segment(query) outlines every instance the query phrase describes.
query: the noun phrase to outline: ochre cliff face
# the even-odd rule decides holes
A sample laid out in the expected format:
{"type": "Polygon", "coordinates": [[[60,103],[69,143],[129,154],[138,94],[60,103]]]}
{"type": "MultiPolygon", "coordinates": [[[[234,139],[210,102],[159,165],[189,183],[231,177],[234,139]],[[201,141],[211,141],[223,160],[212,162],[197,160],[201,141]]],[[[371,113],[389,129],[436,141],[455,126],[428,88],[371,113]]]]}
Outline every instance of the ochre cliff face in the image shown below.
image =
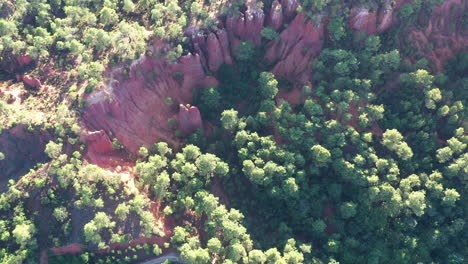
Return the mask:
{"type": "Polygon", "coordinates": [[[395,20],[395,12],[404,4],[412,0],[388,0],[380,6],[353,6],[350,10],[349,17],[348,19],[350,28],[351,28],[357,32],[364,32],[371,35],[381,33],[385,31],[391,27],[395,20]]]}
{"type": "Polygon", "coordinates": [[[463,21],[462,17],[466,14],[467,1],[459,0],[446,0],[440,7],[433,11],[425,28],[421,28],[411,27],[407,34],[412,43],[416,46],[417,50],[416,54],[420,54],[432,61],[436,72],[442,72],[445,62],[463,50],[467,51],[468,41],[468,33],[465,25],[459,24],[463,21]]]}
{"type": "Polygon", "coordinates": [[[314,57],[316,57],[321,50],[323,45],[324,33],[324,24],[319,22],[316,26],[311,20],[307,20],[301,12],[294,19],[285,30],[282,31],[279,39],[269,43],[265,56],[267,63],[272,66],[272,71],[275,75],[302,83],[307,82],[310,78],[310,64],[314,57]]]}
{"type": "Polygon", "coordinates": [[[272,2],[272,6],[269,13],[269,14],[267,18],[266,25],[276,30],[279,30],[283,25],[283,9],[281,4],[276,0],[272,2]]]}
{"type": "MultiPolygon", "coordinates": [[[[203,87],[215,86],[219,83],[211,74],[217,71],[221,65],[233,63],[233,54],[241,41],[249,41],[259,47],[262,43],[261,30],[266,26],[276,29],[279,33],[279,39],[266,43],[263,61],[278,78],[286,78],[293,82],[297,88],[310,81],[310,64],[323,48],[323,42],[327,35],[326,26],[328,19],[325,14],[312,21],[296,11],[299,4],[297,0],[273,0],[271,9],[265,12],[255,0],[246,0],[246,11],[236,16],[225,18],[214,32],[202,33],[192,28],[185,33],[190,37],[195,53],[184,56],[175,64],[168,63],[166,59],[157,55],[168,50],[168,46],[156,39],[152,47],[152,56],[145,55],[128,69],[119,68],[113,71],[106,89],[92,93],[87,99],[88,107],[84,119],[85,124],[90,131],[106,131],[109,137],[116,137],[129,152],[136,154],[141,146],[148,147],[155,142],[166,141],[176,147],[178,142],[173,129],[168,125],[168,119],[173,118],[179,120],[179,129],[187,133],[201,126],[201,120],[191,124],[190,118],[186,118],[184,109],[179,110],[178,105],[191,103],[194,90],[203,87]],[[168,105],[165,101],[167,97],[172,98],[173,103],[168,105]]],[[[438,65],[442,65],[445,60],[466,46],[466,35],[448,30],[452,20],[451,10],[453,6],[464,6],[461,0],[447,0],[442,7],[433,12],[427,29],[411,31],[411,36],[420,47],[424,47],[427,43],[433,43],[434,49],[424,54],[438,65]]],[[[350,8],[349,26],[357,32],[364,32],[368,34],[378,34],[387,30],[396,20],[395,11],[411,0],[398,0],[393,2],[389,0],[386,4],[376,7],[355,6],[350,8]]],[[[456,12],[462,14],[465,10],[458,8],[456,12]]],[[[195,106],[192,111],[199,113],[195,106]]]]}
{"type": "MultiPolygon", "coordinates": [[[[247,10],[243,13],[236,17],[230,17],[226,19],[225,26],[232,43],[238,42],[234,39],[238,39],[244,41],[252,41],[255,46],[259,46],[261,43],[261,35],[260,33],[264,26],[265,15],[262,8],[258,5],[256,1],[246,1],[247,10]]],[[[237,46],[233,44],[233,51],[237,46]]]]}
{"type": "Polygon", "coordinates": [[[111,80],[108,89],[93,93],[87,99],[89,106],[84,117],[85,123],[90,131],[103,130],[116,137],[123,146],[132,153],[136,154],[141,146],[149,147],[153,142],[165,141],[176,145],[173,129],[168,125],[168,118],[174,117],[177,113],[179,104],[191,102],[193,90],[202,87],[217,85],[216,80],[206,75],[201,63],[199,55],[190,54],[181,58],[178,64],[169,64],[165,58],[157,57],[164,45],[156,40],[152,56],[146,55],[128,69],[116,69],[111,75],[111,80]],[[167,103],[166,98],[172,98],[173,104],[167,103]]]}
{"type": "Polygon", "coordinates": [[[349,19],[349,24],[351,28],[358,32],[365,32],[368,34],[373,34],[377,33],[377,14],[374,10],[374,12],[370,12],[369,8],[363,7],[354,7],[350,10],[349,19]]]}
{"type": "Polygon", "coordinates": [[[83,137],[84,141],[88,142],[88,151],[91,152],[98,154],[104,154],[109,153],[113,151],[112,144],[112,142],[105,132],[105,131],[101,130],[99,131],[95,131],[83,137]]]}

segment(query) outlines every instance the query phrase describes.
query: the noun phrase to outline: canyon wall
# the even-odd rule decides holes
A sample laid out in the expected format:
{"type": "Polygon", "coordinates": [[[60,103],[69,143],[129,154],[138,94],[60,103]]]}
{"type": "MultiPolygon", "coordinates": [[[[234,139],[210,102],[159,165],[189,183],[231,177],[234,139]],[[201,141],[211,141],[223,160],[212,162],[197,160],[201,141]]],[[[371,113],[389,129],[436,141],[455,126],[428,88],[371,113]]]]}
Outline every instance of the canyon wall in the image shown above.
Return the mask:
{"type": "Polygon", "coordinates": [[[368,34],[378,34],[383,32],[389,29],[395,21],[396,18],[395,13],[403,4],[413,1],[411,0],[386,0],[383,4],[379,5],[374,4],[362,5],[358,5],[351,7],[349,16],[348,21],[350,27],[357,32],[364,32],[368,34]]]}
{"type": "MultiPolygon", "coordinates": [[[[217,71],[221,65],[233,63],[233,54],[241,41],[249,41],[259,47],[262,43],[261,30],[266,26],[276,29],[279,33],[279,38],[266,43],[264,59],[260,57],[277,77],[290,79],[297,87],[310,81],[310,64],[323,48],[323,43],[328,34],[325,23],[329,20],[325,12],[312,21],[303,14],[295,12],[299,4],[297,0],[273,0],[271,9],[264,10],[256,0],[247,0],[244,13],[222,19],[214,32],[200,32],[192,28],[186,32],[192,42],[194,53],[181,57],[178,63],[170,64],[162,55],[171,48],[156,38],[151,48],[151,54],[144,55],[129,68],[117,68],[109,74],[109,82],[105,88],[91,94],[86,100],[89,106],[84,117],[85,124],[90,131],[106,131],[110,137],[116,137],[129,152],[137,154],[140,146],[148,147],[154,142],[165,141],[177,147],[179,141],[175,136],[174,129],[168,123],[169,117],[178,120],[180,131],[187,133],[201,127],[201,118],[197,107],[179,108],[179,104],[185,105],[191,103],[194,90],[202,87],[215,86],[219,83],[211,74],[217,71]],[[166,98],[171,98],[172,103],[167,103],[166,98]]],[[[466,36],[456,35],[461,33],[447,31],[451,20],[451,10],[454,5],[464,5],[461,0],[447,0],[444,5],[435,11],[428,28],[419,31],[414,29],[410,33],[421,48],[428,43],[435,42],[433,52],[425,53],[427,57],[434,60],[437,65],[442,65],[443,61],[438,62],[441,56],[445,59],[466,45],[466,36]]],[[[364,32],[368,34],[380,34],[397,22],[395,11],[410,0],[389,1],[379,6],[358,6],[350,7],[349,26],[357,32],[364,32]]],[[[95,142],[95,146],[101,145],[95,142]]]]}
{"type": "Polygon", "coordinates": [[[313,21],[306,19],[305,14],[299,13],[291,22],[288,27],[281,32],[279,39],[269,43],[266,50],[265,59],[268,65],[272,66],[272,71],[276,76],[289,79],[302,84],[310,80],[310,65],[314,57],[316,57],[322,49],[324,37],[324,23],[320,20],[316,25],[313,21]]]}
{"type": "Polygon", "coordinates": [[[441,6],[433,11],[425,27],[421,28],[411,26],[406,35],[416,48],[416,54],[424,57],[432,61],[435,72],[439,72],[443,71],[444,63],[461,51],[467,51],[468,43],[468,36],[467,25],[463,23],[463,16],[466,17],[467,1],[461,0],[446,0],[441,6]]]}

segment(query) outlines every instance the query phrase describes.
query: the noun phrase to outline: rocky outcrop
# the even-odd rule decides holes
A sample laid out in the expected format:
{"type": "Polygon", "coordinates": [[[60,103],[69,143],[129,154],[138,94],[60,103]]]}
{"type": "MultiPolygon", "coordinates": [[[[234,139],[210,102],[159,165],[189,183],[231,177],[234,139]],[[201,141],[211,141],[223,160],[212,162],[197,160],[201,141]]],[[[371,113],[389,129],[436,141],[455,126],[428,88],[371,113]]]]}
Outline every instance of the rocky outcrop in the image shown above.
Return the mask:
{"type": "Polygon", "coordinates": [[[281,4],[283,8],[283,12],[284,20],[288,21],[291,20],[296,13],[296,11],[299,6],[299,0],[280,0],[281,4]]]}
{"type": "MultiPolygon", "coordinates": [[[[222,64],[232,64],[234,52],[241,41],[249,41],[258,47],[262,41],[261,31],[265,25],[281,31],[278,39],[266,43],[264,60],[274,74],[279,78],[289,79],[296,87],[300,87],[310,81],[311,63],[323,48],[323,42],[327,34],[326,29],[327,17],[324,13],[312,20],[297,12],[299,0],[273,0],[271,9],[266,13],[256,0],[246,0],[244,12],[224,19],[213,32],[201,32],[191,27],[186,33],[193,45],[194,53],[184,56],[175,64],[169,64],[165,58],[158,55],[168,51],[169,47],[156,39],[152,49],[152,55],[143,56],[129,68],[118,68],[109,75],[110,82],[104,89],[93,93],[86,99],[89,106],[84,117],[86,126],[92,131],[104,131],[115,136],[128,151],[136,155],[141,146],[148,147],[155,142],[163,140],[177,147],[178,141],[174,135],[174,130],[167,122],[169,118],[178,119],[181,132],[188,133],[202,126],[198,109],[193,110],[176,107],[191,102],[193,91],[201,87],[216,86],[218,81],[209,74],[217,71],[222,64]],[[167,103],[166,98],[172,98],[172,105],[167,103]],[[192,119],[191,110],[197,118],[192,119]]],[[[427,47],[429,43],[434,43],[434,49],[423,54],[435,61],[437,65],[442,65],[444,60],[466,46],[466,37],[459,32],[450,30],[449,26],[452,20],[449,12],[452,6],[456,5],[460,6],[461,0],[447,0],[443,6],[435,11],[428,27],[423,30],[413,30],[410,34],[420,47],[427,47]]],[[[350,6],[349,25],[357,32],[364,32],[368,34],[377,34],[385,31],[396,21],[394,12],[409,0],[389,0],[381,6],[350,6]]],[[[300,98],[295,93],[284,94],[283,98],[293,98],[297,102],[300,98]]],[[[464,9],[458,7],[456,12],[463,13],[464,9]]]]}
{"type": "Polygon", "coordinates": [[[377,32],[380,33],[385,31],[390,28],[393,22],[393,8],[392,11],[391,11],[384,9],[380,9],[377,18],[378,18],[377,25],[377,32]]]}
{"type": "MultiPolygon", "coordinates": [[[[276,75],[293,80],[298,83],[303,83],[309,80],[310,63],[317,54],[321,51],[326,33],[326,25],[328,18],[325,14],[319,15],[312,21],[303,14],[295,12],[299,5],[298,0],[276,0],[272,2],[272,6],[266,15],[255,0],[246,1],[246,11],[236,16],[226,18],[225,22],[220,24],[220,29],[212,33],[204,34],[191,29],[190,34],[195,51],[199,54],[204,67],[215,73],[223,63],[229,64],[233,62],[231,56],[235,51],[240,41],[250,41],[257,46],[261,43],[261,31],[264,26],[268,26],[280,31],[287,25],[285,29],[281,31],[279,39],[268,44],[265,59],[276,75]]],[[[395,12],[405,3],[412,0],[387,0],[384,4],[371,6],[357,6],[351,7],[349,18],[349,26],[357,32],[364,32],[368,34],[377,34],[386,31],[395,21],[395,12]]]]}
{"type": "Polygon", "coordinates": [[[468,42],[468,33],[465,25],[459,23],[466,14],[467,2],[462,0],[447,0],[438,8],[433,11],[425,28],[421,28],[411,27],[404,35],[408,37],[417,49],[416,55],[421,55],[427,58],[433,62],[435,72],[442,72],[445,62],[461,51],[467,50],[468,42]]]}
{"type": "Polygon", "coordinates": [[[349,26],[358,33],[363,32],[370,35],[381,33],[385,31],[391,27],[395,20],[394,16],[396,11],[404,4],[412,0],[387,0],[382,5],[353,6],[350,11],[349,18],[349,26]]]}
{"type": "Polygon", "coordinates": [[[189,134],[195,132],[197,129],[202,128],[202,121],[200,112],[198,108],[194,106],[188,106],[181,104],[180,103],[178,116],[179,124],[179,128],[183,134],[189,134]]]}
{"type": "Polygon", "coordinates": [[[262,40],[261,31],[264,26],[265,16],[263,11],[259,4],[254,0],[250,0],[246,2],[247,9],[244,13],[240,13],[238,16],[228,17],[225,22],[219,29],[206,35],[191,30],[191,40],[195,50],[200,56],[203,65],[209,70],[213,72],[216,72],[222,64],[232,64],[232,54],[236,51],[237,47],[241,41],[249,41],[258,46],[260,45],[262,40]]]}
{"type": "Polygon", "coordinates": [[[169,64],[166,59],[157,55],[168,50],[168,46],[156,39],[152,49],[153,56],[146,55],[127,69],[120,68],[113,71],[109,77],[110,81],[105,89],[93,93],[85,99],[89,106],[84,117],[85,123],[91,132],[103,130],[116,137],[127,150],[134,154],[138,154],[138,149],[142,146],[148,147],[155,142],[165,141],[177,146],[178,142],[174,135],[174,129],[169,126],[168,118],[179,118],[180,129],[186,133],[201,127],[201,117],[194,118],[194,114],[199,113],[197,108],[190,108],[187,113],[190,118],[184,119],[186,116],[183,111],[179,115],[175,106],[192,102],[192,92],[200,87],[217,86],[217,80],[207,75],[206,71],[217,71],[220,65],[232,63],[231,55],[240,41],[250,41],[256,45],[261,45],[261,36],[260,32],[264,25],[265,16],[261,7],[256,1],[252,0],[246,2],[247,10],[239,16],[228,18],[223,28],[206,35],[191,31],[191,39],[196,53],[187,55],[181,58],[177,64],[169,64]],[[170,105],[165,102],[165,98],[171,98],[174,104],[170,105]]]}
{"type": "Polygon", "coordinates": [[[377,31],[377,16],[376,12],[370,12],[369,8],[363,7],[354,7],[350,9],[349,20],[349,24],[351,28],[358,32],[364,32],[368,34],[375,34],[377,31]]]}
{"type": "MultiPolygon", "coordinates": [[[[251,41],[254,45],[259,46],[261,43],[261,35],[260,33],[264,26],[265,15],[261,6],[256,0],[247,0],[246,3],[247,10],[243,13],[240,13],[239,16],[230,17],[226,19],[225,27],[228,33],[231,43],[235,43],[239,40],[244,41],[251,41]]],[[[234,52],[237,46],[235,44],[231,51],[234,52]]]]}
{"type": "Polygon", "coordinates": [[[228,36],[225,30],[221,29],[216,31],[216,35],[219,41],[219,43],[221,47],[222,52],[225,65],[226,64],[232,64],[232,59],[230,51],[230,46],[228,36]]]}
{"type": "Polygon", "coordinates": [[[232,55],[235,51],[240,41],[249,41],[258,47],[262,40],[261,31],[266,25],[278,30],[282,28],[284,23],[291,22],[287,28],[281,33],[279,39],[269,44],[267,50],[265,58],[272,68],[274,73],[283,78],[288,78],[298,83],[304,82],[309,79],[310,66],[310,62],[318,53],[321,50],[324,33],[324,23],[321,22],[316,25],[312,22],[307,20],[303,14],[295,15],[299,2],[295,0],[291,0],[273,1],[271,11],[266,15],[256,0],[250,0],[246,2],[246,11],[236,16],[226,18],[225,22],[220,25],[221,29],[206,35],[199,33],[193,34],[192,41],[195,51],[199,54],[203,64],[208,70],[216,72],[222,64],[232,64],[232,55]]]}
{"type": "Polygon", "coordinates": [[[276,30],[279,30],[283,25],[283,13],[282,5],[277,1],[279,0],[275,0],[274,2],[273,0],[272,6],[270,10],[269,15],[267,19],[266,25],[276,30]]]}
{"type": "Polygon", "coordinates": [[[94,131],[95,132],[82,131],[81,140],[87,143],[87,149],[84,158],[89,162],[98,165],[103,168],[111,169],[115,172],[120,172],[120,169],[125,167],[134,165],[132,161],[128,159],[128,155],[123,151],[114,148],[111,140],[104,130],[94,131]]]}
{"type": "Polygon", "coordinates": [[[42,84],[40,80],[29,76],[27,75],[23,75],[21,79],[25,86],[34,89],[39,90],[42,86],[42,84]]]}
{"type": "Polygon", "coordinates": [[[216,72],[223,63],[225,63],[225,59],[221,46],[221,44],[217,37],[214,33],[210,33],[208,37],[206,42],[207,48],[210,52],[207,54],[209,55],[208,60],[208,67],[211,71],[216,72]]]}
{"type": "Polygon", "coordinates": [[[113,151],[112,144],[112,142],[104,130],[100,130],[98,131],[92,132],[85,136],[84,136],[83,140],[87,142],[88,142],[88,150],[98,154],[103,154],[108,153],[113,151]]]}
{"type": "MultiPolygon", "coordinates": [[[[434,10],[428,20],[427,24],[424,28],[412,26],[402,34],[402,38],[409,38],[410,42],[417,48],[416,56],[427,58],[433,62],[435,72],[441,72],[446,61],[461,51],[466,49],[468,42],[467,32],[461,24],[457,26],[458,21],[462,21],[462,17],[466,12],[466,1],[460,0],[446,0],[442,5],[434,10]]],[[[368,34],[376,34],[384,32],[394,24],[397,19],[395,16],[396,11],[406,3],[410,3],[412,0],[397,0],[393,2],[389,0],[386,3],[378,7],[358,6],[351,8],[349,18],[349,26],[357,32],[364,32],[368,34]]],[[[425,16],[425,14],[420,15],[425,16]]]]}
{"type": "Polygon", "coordinates": [[[310,78],[310,64],[313,59],[322,50],[324,35],[324,23],[320,22],[316,24],[312,21],[306,19],[305,15],[301,13],[296,16],[286,29],[281,32],[279,39],[272,42],[267,46],[267,50],[265,55],[265,59],[268,64],[273,66],[272,72],[279,77],[286,78],[301,83],[307,82],[310,78]]]}
{"type": "Polygon", "coordinates": [[[156,40],[151,55],[145,55],[128,69],[120,68],[114,70],[110,76],[110,82],[105,89],[91,94],[86,100],[89,105],[84,117],[85,123],[91,131],[103,130],[114,135],[125,148],[132,153],[136,154],[141,146],[150,147],[154,142],[164,141],[177,145],[173,129],[168,125],[168,118],[176,117],[178,109],[174,106],[191,102],[193,90],[202,87],[218,85],[213,77],[207,76],[202,66],[199,55],[190,54],[181,58],[178,64],[169,64],[165,58],[158,56],[167,46],[156,40]],[[166,98],[171,98],[173,104],[168,104],[166,98]]]}

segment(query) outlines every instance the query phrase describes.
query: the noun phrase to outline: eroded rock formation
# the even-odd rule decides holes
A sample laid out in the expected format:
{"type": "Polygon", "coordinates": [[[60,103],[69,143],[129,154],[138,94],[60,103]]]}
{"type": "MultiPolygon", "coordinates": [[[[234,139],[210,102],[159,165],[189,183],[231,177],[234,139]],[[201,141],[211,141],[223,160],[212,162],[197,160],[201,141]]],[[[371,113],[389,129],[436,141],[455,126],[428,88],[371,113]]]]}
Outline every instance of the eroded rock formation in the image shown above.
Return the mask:
{"type": "Polygon", "coordinates": [[[323,45],[324,31],[324,25],[321,21],[317,24],[310,20],[307,20],[304,14],[300,13],[294,19],[286,29],[281,32],[279,40],[275,40],[268,45],[265,57],[266,62],[273,66],[272,71],[277,76],[304,83],[310,79],[310,64],[313,59],[321,50],[323,45]]]}
{"type": "Polygon", "coordinates": [[[39,90],[42,86],[42,84],[40,80],[29,76],[27,75],[23,75],[21,79],[22,81],[27,87],[39,90]]]}
{"type": "Polygon", "coordinates": [[[388,0],[381,5],[360,5],[354,6],[350,9],[349,20],[349,26],[357,32],[364,32],[371,35],[381,33],[385,31],[391,27],[395,20],[395,12],[404,4],[412,0],[388,0]]]}
{"type": "Polygon", "coordinates": [[[253,0],[247,0],[246,3],[247,10],[243,13],[239,14],[239,16],[228,17],[226,20],[225,25],[230,41],[235,45],[231,45],[233,52],[237,46],[236,44],[241,40],[244,41],[250,41],[257,46],[261,44],[261,38],[262,38],[260,33],[264,26],[265,15],[262,8],[257,1],[253,0]]]}
{"type": "Polygon", "coordinates": [[[170,64],[165,58],[157,56],[166,47],[162,42],[156,41],[151,55],[146,55],[128,69],[121,68],[114,70],[110,77],[110,82],[105,89],[92,94],[87,99],[89,106],[84,117],[86,124],[91,131],[104,130],[117,138],[122,145],[132,153],[136,154],[141,146],[149,147],[153,142],[164,141],[177,145],[173,130],[168,123],[168,118],[175,117],[178,111],[177,106],[181,103],[191,102],[193,90],[201,87],[214,86],[218,83],[213,77],[207,76],[202,66],[199,55],[189,54],[181,58],[178,64],[170,64]],[[167,103],[166,98],[171,98],[172,104],[167,103]]]}
{"type": "Polygon", "coordinates": [[[270,10],[269,15],[267,19],[266,25],[276,30],[279,30],[283,25],[283,9],[281,4],[276,0],[272,2],[272,6],[270,10]]]}
{"type": "Polygon", "coordinates": [[[432,61],[436,72],[441,72],[446,61],[463,50],[467,51],[468,41],[468,33],[465,25],[460,24],[466,14],[467,1],[459,0],[447,0],[438,8],[433,11],[425,28],[421,28],[411,27],[407,34],[412,42],[417,48],[417,54],[420,54],[432,61]]]}
{"type": "Polygon", "coordinates": [[[179,129],[180,129],[182,133],[187,134],[193,133],[195,131],[200,128],[202,128],[202,121],[200,112],[198,108],[194,106],[188,106],[181,104],[180,103],[178,116],[179,124],[179,129]]]}
{"type": "Polygon", "coordinates": [[[351,28],[358,32],[365,32],[368,34],[375,34],[377,31],[377,15],[375,11],[371,12],[368,7],[354,7],[350,10],[349,19],[349,24],[351,28]]]}
{"type": "MultiPolygon", "coordinates": [[[[222,20],[214,32],[200,32],[193,28],[188,29],[186,33],[190,38],[195,52],[182,57],[177,64],[169,64],[165,58],[158,55],[167,51],[169,47],[157,39],[152,47],[152,55],[145,55],[128,69],[118,68],[109,75],[110,81],[106,88],[90,95],[87,99],[88,107],[84,120],[90,131],[106,131],[110,137],[115,136],[129,152],[136,154],[141,145],[147,147],[155,142],[163,140],[177,147],[178,141],[175,137],[173,128],[167,122],[169,118],[178,119],[181,131],[188,133],[201,126],[201,120],[192,123],[189,112],[198,110],[178,109],[177,105],[191,103],[193,91],[201,87],[216,86],[218,81],[208,74],[217,71],[222,64],[232,64],[233,54],[241,41],[249,41],[258,46],[262,43],[261,31],[266,25],[280,31],[279,39],[267,43],[265,55],[263,59],[277,77],[290,79],[298,88],[310,81],[310,64],[323,48],[323,42],[327,35],[326,26],[328,19],[324,13],[313,20],[308,19],[304,14],[295,12],[300,3],[296,0],[274,0],[271,9],[265,13],[256,0],[247,0],[245,12],[222,20]],[[171,98],[172,104],[166,103],[165,98],[171,98]]],[[[462,0],[447,0],[444,5],[435,11],[428,27],[423,30],[413,30],[411,35],[421,48],[434,41],[434,50],[425,54],[439,65],[466,45],[466,36],[449,30],[451,18],[450,10],[455,5],[461,6],[462,0]]],[[[359,32],[370,34],[376,34],[386,31],[395,21],[395,11],[410,0],[388,1],[381,6],[360,6],[350,7],[349,26],[359,32]]],[[[458,8],[456,12],[463,13],[465,9],[458,8]]]]}
{"type": "Polygon", "coordinates": [[[113,151],[112,144],[112,142],[104,130],[100,130],[98,131],[94,131],[83,137],[84,141],[88,142],[88,147],[89,151],[91,151],[97,154],[105,154],[113,151]]]}

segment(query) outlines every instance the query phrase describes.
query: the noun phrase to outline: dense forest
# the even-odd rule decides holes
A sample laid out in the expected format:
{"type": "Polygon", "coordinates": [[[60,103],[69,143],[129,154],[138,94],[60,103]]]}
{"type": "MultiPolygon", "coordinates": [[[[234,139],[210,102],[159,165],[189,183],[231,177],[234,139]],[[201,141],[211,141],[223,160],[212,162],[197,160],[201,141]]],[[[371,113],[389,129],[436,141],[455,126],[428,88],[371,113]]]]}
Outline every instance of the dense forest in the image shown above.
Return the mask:
{"type": "Polygon", "coordinates": [[[468,122],[466,118],[468,94],[468,1],[458,0],[202,0],[2,0],[0,6],[0,263],[142,263],[151,259],[154,263],[363,264],[462,264],[468,261],[467,213],[468,209],[468,122]]]}

